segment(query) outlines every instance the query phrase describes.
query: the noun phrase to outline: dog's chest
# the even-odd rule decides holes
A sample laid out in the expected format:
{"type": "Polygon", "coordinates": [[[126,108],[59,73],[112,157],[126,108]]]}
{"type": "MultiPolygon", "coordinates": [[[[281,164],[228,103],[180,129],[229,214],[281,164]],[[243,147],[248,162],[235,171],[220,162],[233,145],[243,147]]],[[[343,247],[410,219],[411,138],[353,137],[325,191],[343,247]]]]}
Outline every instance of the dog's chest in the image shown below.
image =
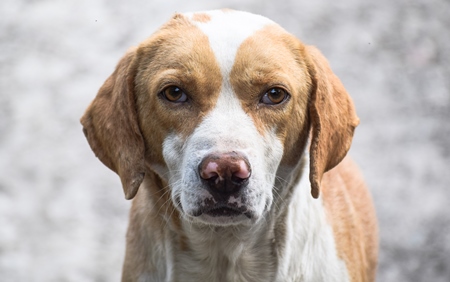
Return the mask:
{"type": "Polygon", "coordinates": [[[177,254],[174,258],[173,276],[176,281],[218,281],[274,281],[276,272],[276,259],[274,259],[272,243],[268,237],[252,244],[239,240],[231,234],[229,236],[219,235],[213,232],[206,232],[210,234],[196,234],[190,238],[190,248],[177,254]],[[211,236],[216,236],[219,238],[211,240],[211,236]]]}

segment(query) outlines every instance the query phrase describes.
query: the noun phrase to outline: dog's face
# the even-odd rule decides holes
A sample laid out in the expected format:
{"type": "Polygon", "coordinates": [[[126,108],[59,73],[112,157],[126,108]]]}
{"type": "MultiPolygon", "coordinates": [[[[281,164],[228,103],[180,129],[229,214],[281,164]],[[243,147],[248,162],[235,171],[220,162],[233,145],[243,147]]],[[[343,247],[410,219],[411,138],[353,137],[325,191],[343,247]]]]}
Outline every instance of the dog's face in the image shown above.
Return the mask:
{"type": "Polygon", "coordinates": [[[301,132],[306,119],[306,108],[311,81],[306,65],[300,61],[300,46],[291,37],[265,18],[246,14],[217,12],[211,15],[204,14],[199,22],[194,19],[200,15],[181,16],[171,22],[149,41],[154,41],[160,38],[165,42],[155,51],[143,51],[141,56],[151,60],[137,76],[140,86],[137,99],[139,105],[144,105],[138,111],[141,128],[147,147],[155,146],[150,151],[162,152],[163,161],[152,163],[161,176],[167,179],[172,190],[172,198],[176,206],[188,217],[202,222],[224,224],[258,220],[271,206],[275,176],[285,151],[290,153],[294,141],[299,138],[305,140],[307,132],[301,132]],[[297,138],[288,138],[292,134],[297,138]]]}
{"type": "Polygon", "coordinates": [[[141,45],[126,54],[111,77],[107,80],[82,120],[85,132],[91,146],[101,160],[120,175],[128,199],[134,197],[145,173],[156,172],[169,186],[173,204],[188,220],[218,225],[249,224],[259,221],[271,207],[274,196],[281,193],[274,184],[281,171],[293,173],[302,155],[311,130],[311,179],[314,197],[318,197],[318,188],[323,172],[331,168],[341,160],[348,149],[357,119],[350,99],[337,78],[329,70],[320,53],[304,45],[273,22],[265,18],[247,13],[231,11],[214,11],[206,13],[177,15],[141,45]]]}

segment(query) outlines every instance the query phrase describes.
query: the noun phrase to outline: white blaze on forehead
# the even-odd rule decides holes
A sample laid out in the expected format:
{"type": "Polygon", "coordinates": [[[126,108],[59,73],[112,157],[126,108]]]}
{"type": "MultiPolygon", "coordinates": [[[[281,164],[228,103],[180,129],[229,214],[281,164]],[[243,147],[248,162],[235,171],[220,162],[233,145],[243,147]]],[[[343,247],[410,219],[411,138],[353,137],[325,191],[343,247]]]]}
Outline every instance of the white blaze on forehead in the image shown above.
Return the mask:
{"type": "MultiPolygon", "coordinates": [[[[215,10],[206,12],[190,13],[184,15],[208,37],[210,46],[219,65],[223,78],[221,91],[214,110],[208,116],[204,121],[202,128],[214,128],[219,132],[231,135],[238,135],[242,130],[235,130],[238,125],[240,129],[245,128],[245,135],[249,135],[256,134],[256,129],[251,118],[243,111],[239,100],[235,94],[230,83],[230,74],[233,67],[238,50],[244,41],[258,31],[269,25],[276,25],[276,23],[265,17],[245,12],[229,10],[215,10]],[[196,15],[207,15],[207,20],[195,21],[196,15]]],[[[242,136],[236,136],[237,140],[246,139],[242,136]]],[[[254,136],[246,136],[249,138],[254,138],[254,136]]]]}
{"type": "Polygon", "coordinates": [[[192,20],[195,13],[184,14],[193,21],[193,23],[205,33],[209,39],[210,46],[213,51],[221,69],[224,78],[226,81],[233,66],[237,51],[243,41],[252,35],[257,31],[268,25],[275,25],[276,23],[262,16],[240,11],[218,10],[199,13],[209,15],[211,20],[204,22],[200,22],[192,20]]]}

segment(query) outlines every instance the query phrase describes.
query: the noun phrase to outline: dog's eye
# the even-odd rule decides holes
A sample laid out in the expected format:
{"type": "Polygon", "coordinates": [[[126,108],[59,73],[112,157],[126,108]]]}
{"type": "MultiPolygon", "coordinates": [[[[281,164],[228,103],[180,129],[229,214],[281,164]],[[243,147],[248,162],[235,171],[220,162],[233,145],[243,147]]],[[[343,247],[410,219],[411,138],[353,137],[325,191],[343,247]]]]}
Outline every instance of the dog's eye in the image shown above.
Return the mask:
{"type": "Polygon", "coordinates": [[[288,98],[288,94],[284,89],[278,88],[272,88],[268,90],[261,99],[261,103],[269,105],[274,105],[279,104],[283,102],[288,98]]]}
{"type": "Polygon", "coordinates": [[[182,89],[176,86],[170,86],[166,88],[165,88],[161,93],[164,98],[169,101],[175,103],[179,103],[186,102],[187,100],[187,96],[182,89]]]}

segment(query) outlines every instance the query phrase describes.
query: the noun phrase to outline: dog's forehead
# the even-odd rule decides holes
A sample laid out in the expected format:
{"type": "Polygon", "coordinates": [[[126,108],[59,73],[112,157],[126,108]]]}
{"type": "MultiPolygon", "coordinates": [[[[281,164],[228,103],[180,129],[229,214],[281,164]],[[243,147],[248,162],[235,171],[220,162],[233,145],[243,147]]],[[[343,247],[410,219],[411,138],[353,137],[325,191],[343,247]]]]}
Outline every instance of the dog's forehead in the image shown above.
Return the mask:
{"type": "Polygon", "coordinates": [[[229,72],[233,64],[237,52],[242,43],[256,32],[270,25],[278,26],[275,22],[262,16],[246,12],[229,10],[216,10],[212,11],[200,12],[183,14],[208,37],[210,46],[219,64],[223,74],[229,72]]]}

